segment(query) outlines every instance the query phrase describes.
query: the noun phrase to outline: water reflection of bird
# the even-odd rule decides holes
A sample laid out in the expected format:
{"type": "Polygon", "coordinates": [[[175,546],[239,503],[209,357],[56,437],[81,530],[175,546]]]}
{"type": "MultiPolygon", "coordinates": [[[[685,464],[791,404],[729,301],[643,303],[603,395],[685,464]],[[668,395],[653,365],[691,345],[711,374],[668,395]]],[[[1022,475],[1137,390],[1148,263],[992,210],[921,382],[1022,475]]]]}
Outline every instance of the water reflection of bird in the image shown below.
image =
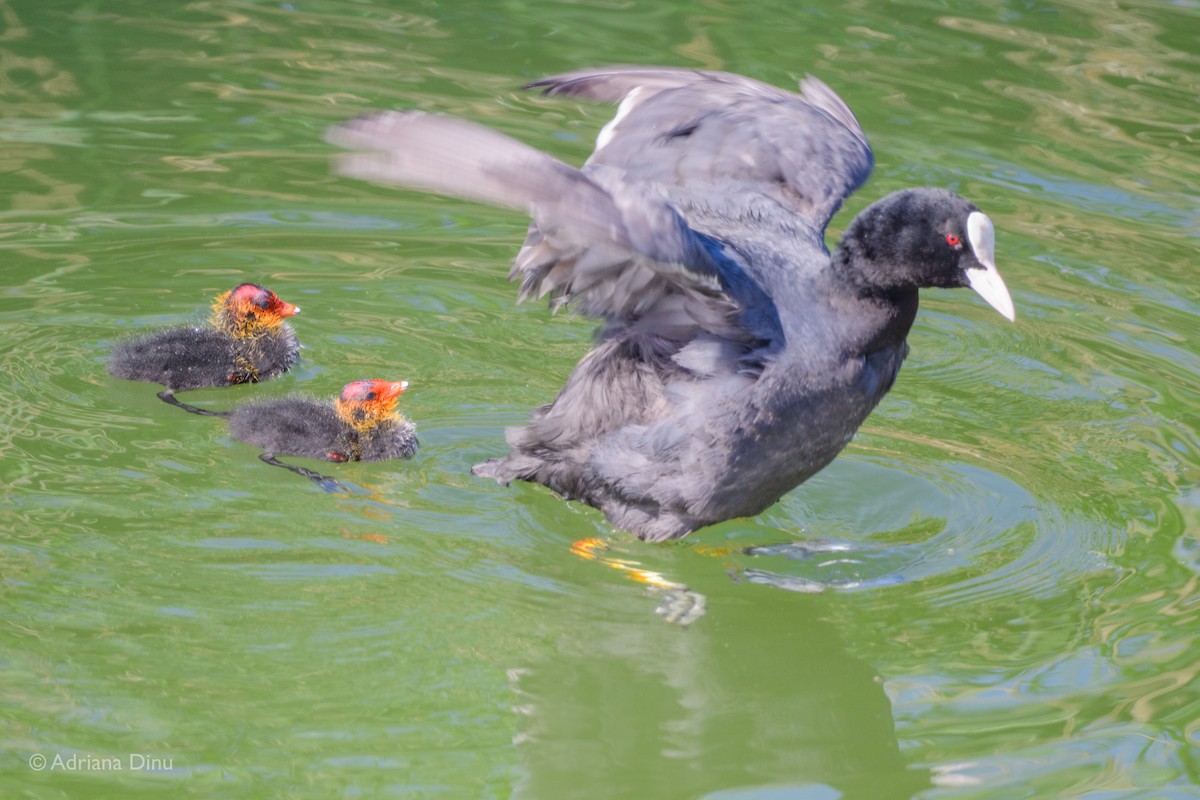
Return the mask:
{"type": "Polygon", "coordinates": [[[670,626],[647,624],[636,611],[628,621],[608,608],[602,617],[562,632],[544,657],[510,670],[519,714],[517,740],[523,768],[513,798],[524,798],[739,797],[840,797],[849,800],[900,800],[931,786],[928,771],[907,766],[897,740],[891,704],[879,675],[870,665],[848,654],[836,628],[817,617],[823,607],[819,598],[798,597],[786,607],[786,620],[770,620],[763,605],[745,597],[722,597],[727,590],[715,584],[706,588],[713,602],[703,624],[682,631],[670,626]]]}
{"type": "Polygon", "coordinates": [[[114,377],[162,384],[167,388],[157,396],[167,402],[197,413],[210,413],[179,402],[173,394],[177,391],[255,382],[269,379],[289,369],[298,359],[299,348],[294,332],[285,319],[301,312],[298,307],[283,301],[273,292],[257,284],[245,283],[215,298],[209,325],[172,328],[124,341],[114,347],[108,367],[114,377]]]}
{"type": "Polygon", "coordinates": [[[326,489],[340,488],[336,481],[309,470],[278,461],[277,456],[286,455],[313,458],[336,462],[400,459],[412,457],[418,446],[414,425],[397,410],[399,397],[406,389],[409,383],[369,379],[347,383],[333,403],[302,397],[288,397],[247,403],[229,412],[230,432],[233,437],[264,450],[260,458],[270,464],[283,467],[308,477],[326,489]]]}
{"type": "Polygon", "coordinates": [[[909,347],[905,341],[917,310],[920,287],[970,287],[1010,320],[1013,304],[994,263],[993,224],[974,204],[946,190],[912,189],[890,194],[855,216],[832,255],[822,243],[825,227],[846,196],[866,180],[874,161],[864,133],[846,104],[827,85],[808,77],[797,94],[731,74],[670,68],[620,67],[569,73],[530,84],[550,94],[621,103],[616,118],[601,131],[595,151],[581,171],[486,128],[456,119],[420,113],[381,112],[331,129],[329,141],[352,150],[337,162],[341,174],[523,209],[534,221],[510,274],[522,279],[521,298],[548,296],[555,307],[570,302],[602,321],[593,350],[580,362],[554,402],[535,410],[529,426],[509,431],[509,455],[475,466],[478,475],[536,482],[601,509],[615,525],[652,540],[679,537],[705,525],[760,512],[832,461],[891,386],[909,347]]]}

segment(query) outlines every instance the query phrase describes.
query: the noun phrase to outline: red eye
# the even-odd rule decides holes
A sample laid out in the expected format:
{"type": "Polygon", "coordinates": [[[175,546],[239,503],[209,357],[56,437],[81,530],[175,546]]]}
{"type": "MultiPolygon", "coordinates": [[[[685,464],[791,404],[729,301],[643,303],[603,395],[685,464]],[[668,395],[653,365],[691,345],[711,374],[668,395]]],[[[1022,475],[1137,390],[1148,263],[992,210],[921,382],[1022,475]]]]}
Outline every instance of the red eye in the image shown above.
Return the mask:
{"type": "Polygon", "coordinates": [[[945,237],[946,243],[953,247],[958,247],[961,243],[960,237],[953,233],[948,233],[945,237]]]}

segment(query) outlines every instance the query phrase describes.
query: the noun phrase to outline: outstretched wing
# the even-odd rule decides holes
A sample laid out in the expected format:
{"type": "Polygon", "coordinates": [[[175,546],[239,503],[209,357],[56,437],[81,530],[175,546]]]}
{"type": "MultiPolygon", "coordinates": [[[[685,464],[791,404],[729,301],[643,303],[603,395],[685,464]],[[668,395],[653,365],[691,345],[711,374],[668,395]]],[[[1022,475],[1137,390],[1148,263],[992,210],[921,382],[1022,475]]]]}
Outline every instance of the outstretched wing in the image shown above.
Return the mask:
{"type": "Polygon", "coordinates": [[[819,236],[844,199],[868,179],[874,160],[864,132],[847,105],[827,85],[812,77],[804,78],[798,94],[730,73],[654,67],[612,67],[572,72],[543,79],[529,85],[550,94],[621,103],[616,116],[602,131],[588,165],[618,168],[642,181],[672,188],[667,194],[678,202],[715,194],[746,193],[772,199],[806,222],[819,236]]]}
{"type": "Polygon", "coordinates": [[[354,151],[337,157],[336,170],[344,175],[525,210],[535,222],[528,241],[514,264],[512,277],[522,276],[521,297],[549,295],[555,305],[576,300],[584,313],[620,323],[641,323],[670,338],[689,338],[699,329],[727,336],[736,326],[737,303],[723,291],[722,266],[710,240],[696,234],[670,203],[614,176],[591,176],[550,156],[485,127],[451,117],[415,112],[381,112],[330,128],[327,141],[354,151]]]}

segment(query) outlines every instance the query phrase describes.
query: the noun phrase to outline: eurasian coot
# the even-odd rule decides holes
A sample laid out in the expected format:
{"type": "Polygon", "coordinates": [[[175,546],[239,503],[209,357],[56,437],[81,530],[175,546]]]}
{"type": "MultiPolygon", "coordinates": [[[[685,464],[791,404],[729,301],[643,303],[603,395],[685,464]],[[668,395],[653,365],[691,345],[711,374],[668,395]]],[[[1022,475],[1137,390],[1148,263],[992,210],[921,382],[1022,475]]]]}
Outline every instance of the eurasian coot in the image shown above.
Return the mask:
{"type": "Polygon", "coordinates": [[[334,402],[313,400],[302,396],[249,402],[228,413],[231,436],[264,450],[260,458],[268,463],[286,468],[310,478],[326,488],[338,485],[330,479],[308,470],[279,462],[275,456],[285,455],[306,457],[336,462],[388,460],[412,457],[417,447],[414,424],[397,411],[399,397],[409,385],[406,381],[392,382],[370,378],[346,384],[334,402]]]}
{"type": "Polygon", "coordinates": [[[269,290],[257,284],[244,283],[216,297],[209,325],[173,328],[149,334],[119,343],[114,348],[107,368],[114,377],[162,384],[167,388],[157,395],[164,401],[196,413],[212,413],[182,403],[173,396],[175,391],[255,382],[271,378],[289,369],[297,361],[299,348],[294,332],[285,319],[301,312],[299,307],[285,302],[269,290]]]}
{"type": "Polygon", "coordinates": [[[903,361],[921,287],[971,287],[1006,318],[1014,319],[1013,303],[994,263],[993,224],[974,204],[946,190],[933,188],[899,190],[865,209],[852,221],[832,256],[823,244],[825,226],[846,197],[867,179],[874,161],[864,133],[847,105],[825,83],[806,77],[797,94],[733,74],[672,68],[620,67],[572,72],[530,84],[546,93],[621,104],[581,170],[496,132],[458,119],[415,112],[381,112],[330,129],[328,141],[358,152],[340,156],[338,173],[522,209],[534,220],[510,274],[522,280],[520,298],[548,296],[554,308],[570,302],[601,321],[594,348],[582,359],[555,400],[535,411],[528,427],[508,430],[509,455],[476,465],[477,475],[537,482],[602,510],[613,524],[651,541],[679,537],[705,525],[760,512],[833,460],[891,386],[903,361]]]}

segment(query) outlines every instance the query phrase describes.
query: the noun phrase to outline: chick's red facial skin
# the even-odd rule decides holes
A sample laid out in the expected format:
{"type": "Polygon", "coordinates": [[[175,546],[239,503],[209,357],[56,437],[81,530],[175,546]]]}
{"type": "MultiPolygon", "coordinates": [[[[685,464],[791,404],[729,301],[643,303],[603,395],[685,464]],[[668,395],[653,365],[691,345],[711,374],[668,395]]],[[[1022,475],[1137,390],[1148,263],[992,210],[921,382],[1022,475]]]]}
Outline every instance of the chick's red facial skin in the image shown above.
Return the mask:
{"type": "Polygon", "coordinates": [[[257,284],[246,283],[218,296],[214,302],[214,324],[220,327],[248,333],[257,330],[277,327],[287,318],[300,313],[300,308],[284,301],[273,292],[257,284]]]}
{"type": "Polygon", "coordinates": [[[335,403],[335,407],[339,416],[349,424],[357,428],[371,427],[394,414],[400,396],[408,387],[407,381],[392,382],[379,379],[368,379],[351,382],[345,385],[335,403]]]}

